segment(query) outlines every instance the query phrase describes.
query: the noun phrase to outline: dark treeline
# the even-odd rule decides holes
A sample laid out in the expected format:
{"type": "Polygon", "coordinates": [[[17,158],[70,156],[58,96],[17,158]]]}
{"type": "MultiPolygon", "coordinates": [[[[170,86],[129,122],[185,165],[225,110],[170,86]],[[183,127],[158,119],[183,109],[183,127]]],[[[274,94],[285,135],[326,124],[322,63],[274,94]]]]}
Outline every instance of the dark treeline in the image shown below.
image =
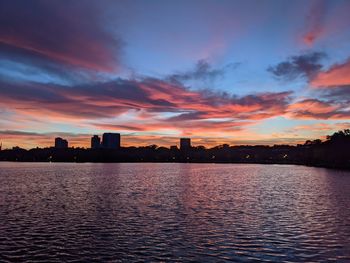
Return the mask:
{"type": "Polygon", "coordinates": [[[257,163],[280,164],[297,164],[326,167],[350,169],[350,130],[339,131],[327,137],[325,141],[318,140],[310,141],[295,146],[285,145],[263,146],[236,146],[222,145],[207,149],[202,146],[196,147],[186,150],[180,150],[176,148],[172,148],[158,147],[154,145],[143,147],[122,147],[116,150],[104,149],[95,149],[73,148],[64,149],[46,148],[42,149],[38,148],[27,150],[16,147],[10,150],[4,150],[0,151],[0,161],[52,162],[200,162],[235,163],[257,163]]]}

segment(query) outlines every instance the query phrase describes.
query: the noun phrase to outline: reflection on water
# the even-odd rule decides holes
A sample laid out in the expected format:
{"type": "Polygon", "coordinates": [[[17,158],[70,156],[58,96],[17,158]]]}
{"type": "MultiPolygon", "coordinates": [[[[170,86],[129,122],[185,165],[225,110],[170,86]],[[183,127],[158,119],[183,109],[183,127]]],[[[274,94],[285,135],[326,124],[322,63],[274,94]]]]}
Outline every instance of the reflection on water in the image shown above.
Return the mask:
{"type": "Polygon", "coordinates": [[[0,261],[51,261],[64,262],[77,260],[86,261],[188,261],[215,262],[222,261],[249,262],[253,260],[280,262],[314,262],[321,261],[348,262],[350,258],[350,173],[346,172],[300,166],[233,164],[78,164],[0,163],[0,261]]]}

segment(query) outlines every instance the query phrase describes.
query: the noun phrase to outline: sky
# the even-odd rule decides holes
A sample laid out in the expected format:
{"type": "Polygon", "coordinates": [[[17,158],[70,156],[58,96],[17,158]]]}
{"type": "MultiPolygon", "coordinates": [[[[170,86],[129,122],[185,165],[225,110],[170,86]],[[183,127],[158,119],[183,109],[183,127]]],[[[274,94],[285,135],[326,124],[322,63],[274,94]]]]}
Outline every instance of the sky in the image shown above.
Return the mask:
{"type": "Polygon", "coordinates": [[[231,145],[254,144],[297,144],[309,139],[325,138],[327,134],[350,127],[350,1],[258,0],[224,0],[128,1],[86,0],[82,1],[64,0],[0,0],[0,141],[5,149],[15,146],[26,148],[53,146],[54,137],[60,136],[69,140],[70,146],[89,147],[91,135],[118,131],[122,136],[122,146],[138,146],[155,144],[161,146],[177,145],[179,137],[191,137],[194,145],[212,146],[226,143],[231,145]]]}

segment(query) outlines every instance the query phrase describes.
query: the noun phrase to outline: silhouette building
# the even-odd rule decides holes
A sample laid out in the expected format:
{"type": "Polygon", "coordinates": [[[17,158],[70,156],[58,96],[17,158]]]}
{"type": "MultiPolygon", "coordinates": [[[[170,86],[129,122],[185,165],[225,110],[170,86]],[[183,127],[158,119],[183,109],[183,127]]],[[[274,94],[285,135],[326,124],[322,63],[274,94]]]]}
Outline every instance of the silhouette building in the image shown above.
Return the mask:
{"type": "Polygon", "coordinates": [[[68,147],[68,141],[59,137],[55,138],[55,148],[60,149],[67,149],[68,147]]]}
{"type": "Polygon", "coordinates": [[[189,138],[180,138],[180,150],[186,150],[191,149],[191,139],[189,138]]]}
{"type": "Polygon", "coordinates": [[[101,141],[99,136],[98,135],[94,135],[91,139],[91,147],[92,149],[96,149],[100,148],[101,144],[101,141]]]}
{"type": "Polygon", "coordinates": [[[120,147],[120,134],[118,133],[104,133],[103,136],[102,143],[102,147],[108,149],[119,149],[120,147]]]}

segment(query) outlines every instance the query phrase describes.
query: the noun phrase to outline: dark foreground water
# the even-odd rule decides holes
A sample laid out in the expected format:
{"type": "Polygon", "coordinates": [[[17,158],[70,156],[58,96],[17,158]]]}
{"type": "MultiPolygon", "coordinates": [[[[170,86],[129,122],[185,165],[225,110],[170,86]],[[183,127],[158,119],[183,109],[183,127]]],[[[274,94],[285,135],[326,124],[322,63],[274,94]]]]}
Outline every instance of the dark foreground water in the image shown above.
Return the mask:
{"type": "Polygon", "coordinates": [[[233,164],[80,164],[0,163],[0,262],[19,262],[23,261],[48,262],[55,261],[59,262],[82,261],[123,262],[144,261],[251,262],[255,260],[277,262],[350,262],[350,173],[346,172],[300,166],[233,164]]]}

